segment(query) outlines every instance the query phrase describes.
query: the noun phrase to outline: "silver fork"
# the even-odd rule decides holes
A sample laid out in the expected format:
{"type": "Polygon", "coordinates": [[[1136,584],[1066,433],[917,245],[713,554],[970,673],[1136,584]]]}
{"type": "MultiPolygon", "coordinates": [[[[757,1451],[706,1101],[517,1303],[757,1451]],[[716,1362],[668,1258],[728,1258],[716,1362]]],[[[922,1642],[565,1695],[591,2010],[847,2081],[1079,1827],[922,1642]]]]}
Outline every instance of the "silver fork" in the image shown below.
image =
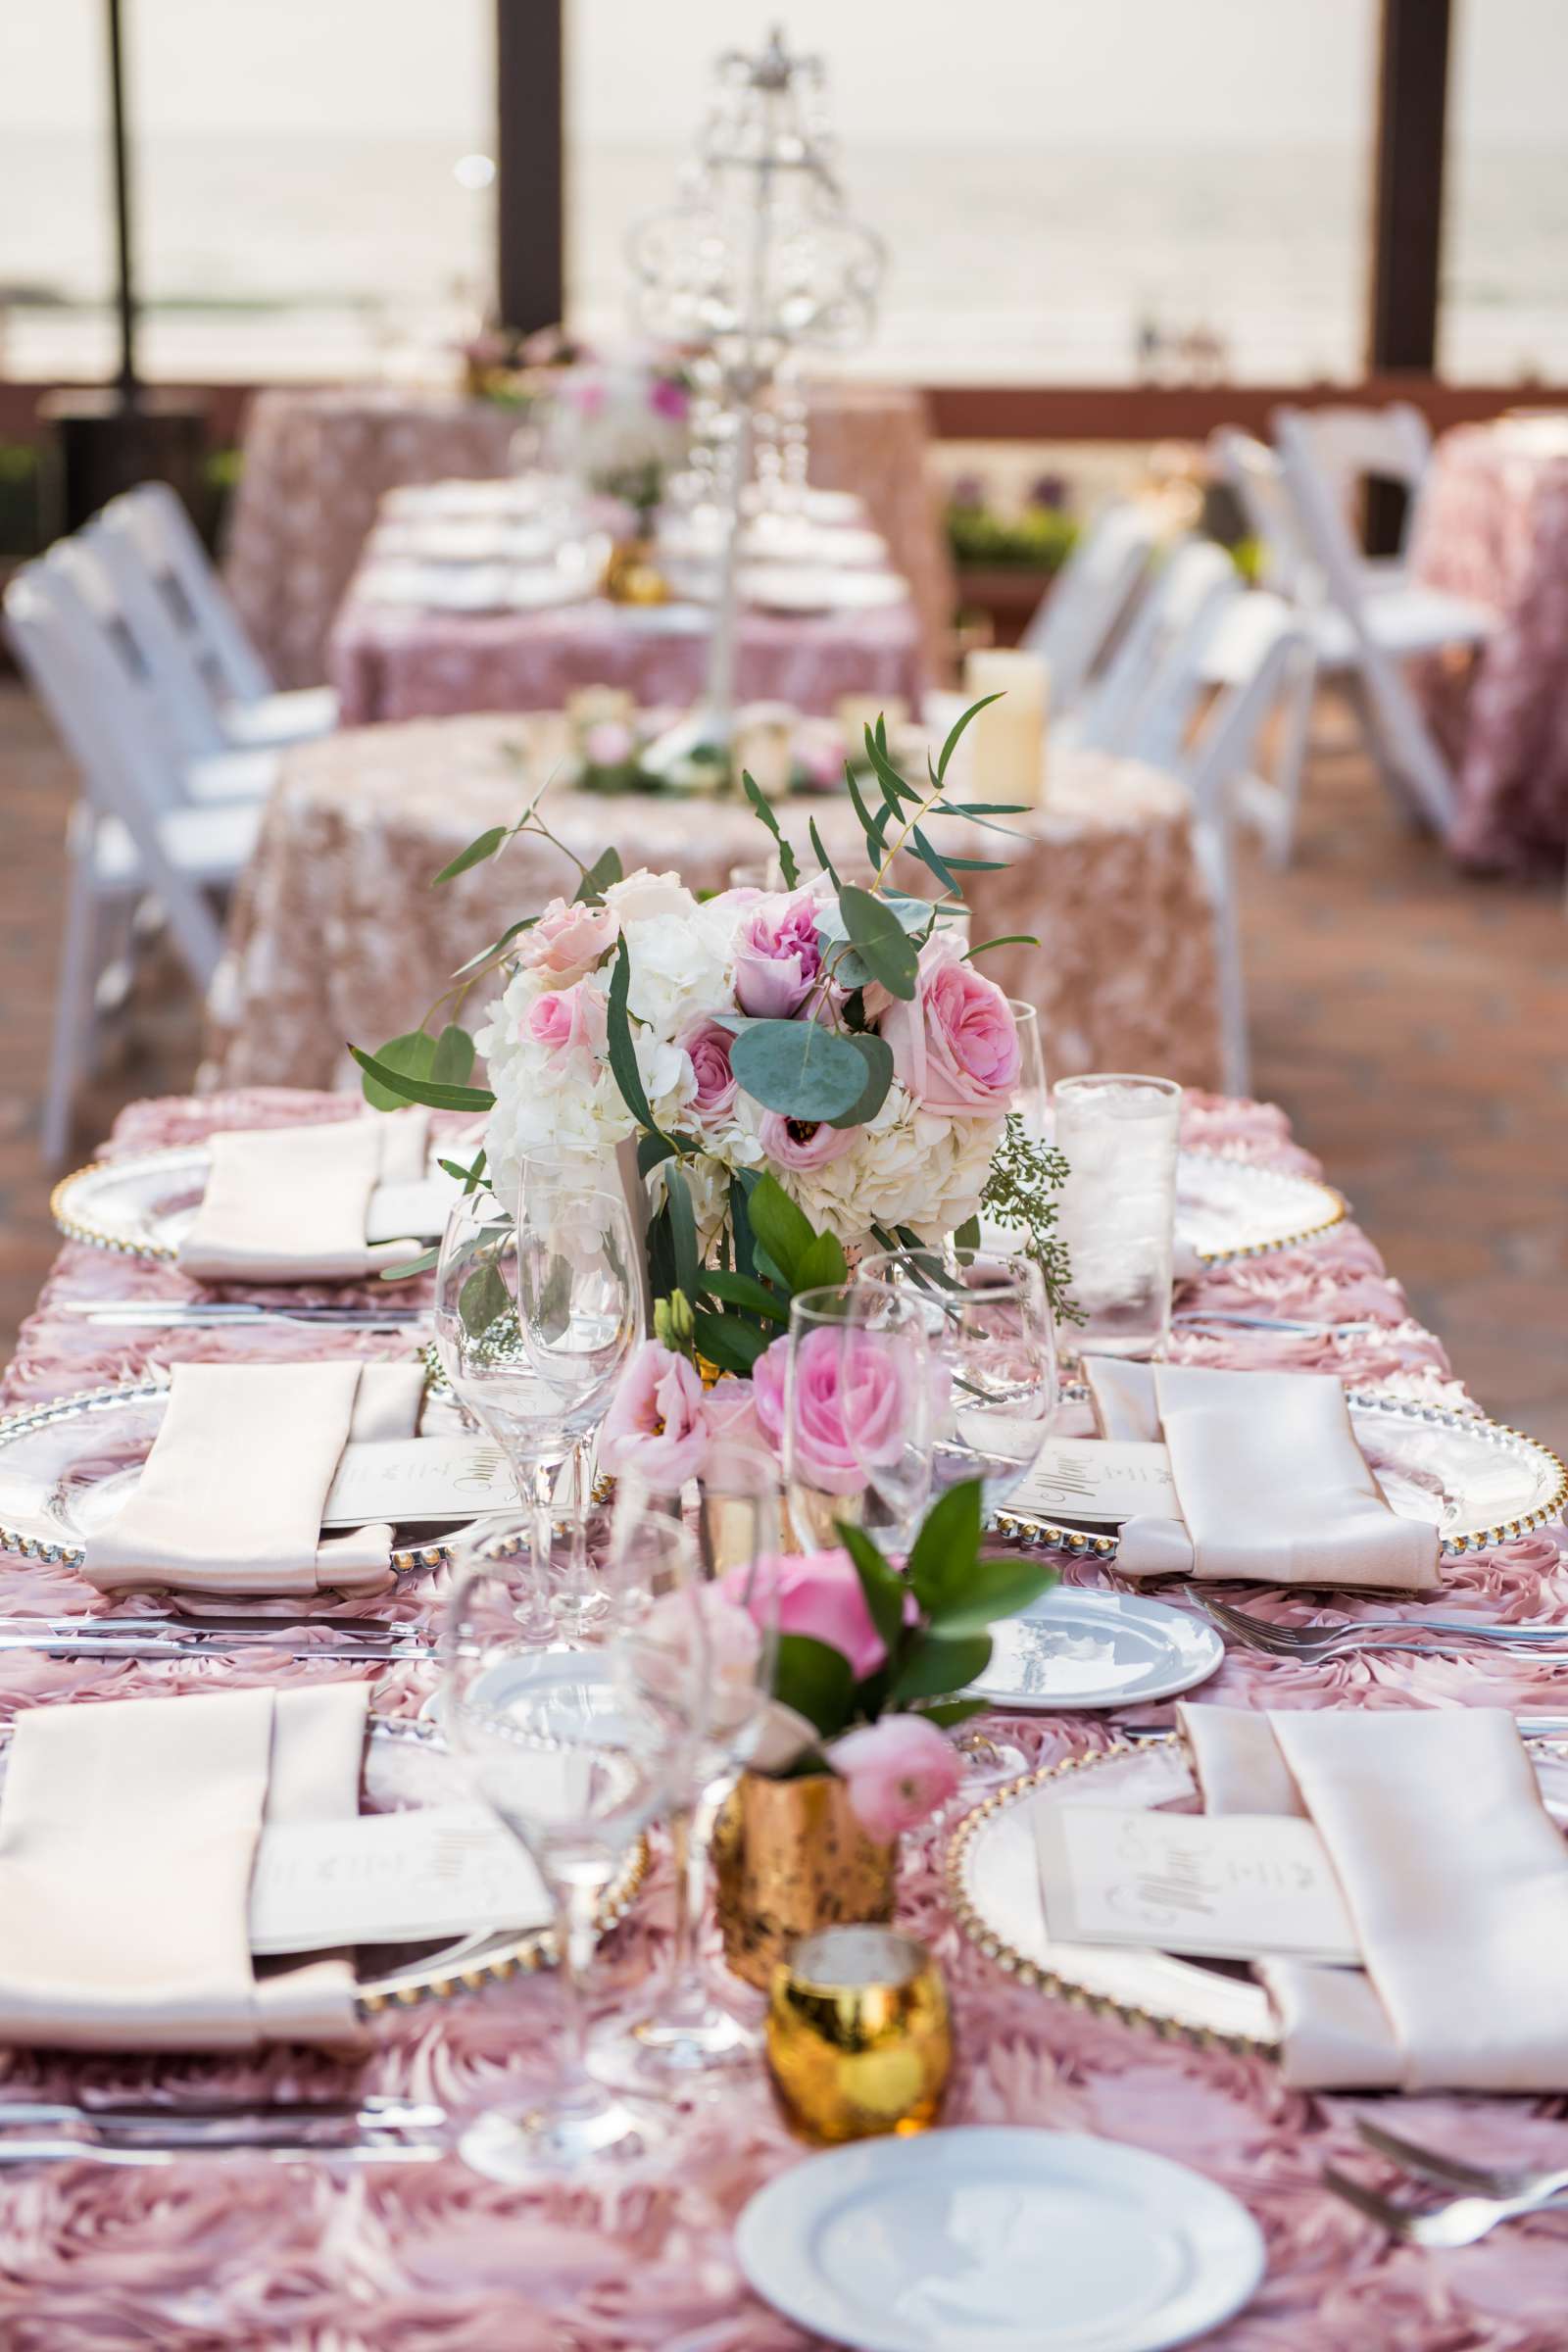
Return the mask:
{"type": "Polygon", "coordinates": [[[1251,1650],[1309,1662],[1362,1649],[1435,1651],[1465,1642],[1520,1653],[1568,1653],[1568,1626],[1497,1625],[1425,1617],[1420,1619],[1373,1618],[1301,1629],[1280,1626],[1195,1592],[1190,1594],[1221,1630],[1251,1650]]]}
{"type": "Polygon", "coordinates": [[[0,2139],[0,2171],[53,2163],[76,2163],[122,2169],[164,2166],[217,2154],[246,2153],[272,2162],[308,2161],[358,2164],[418,2164],[438,2160],[447,2150],[437,2140],[403,2140],[392,2137],[371,2136],[356,2139],[282,2142],[265,2138],[199,2143],[189,2140],[112,2145],[87,2138],[0,2139]]]}
{"type": "Polygon", "coordinates": [[[1503,2198],[1481,2195],[1462,2195],[1435,2208],[1414,2209],[1401,2205],[1343,2174],[1331,2165],[1322,2167],[1323,2185],[1400,2240],[1434,2250],[1450,2250],[1475,2243],[1504,2222],[1536,2213],[1568,2209],[1568,2198],[1552,2195],[1503,2198]]]}
{"type": "Polygon", "coordinates": [[[197,2145],[250,2144],[253,2138],[303,2138],[320,2132],[362,2137],[376,2132],[431,2132],[444,2128],[447,2114],[439,2105],[369,2093],[360,2100],[245,2099],[165,2102],[119,2102],[103,2105],[27,2100],[0,2100],[0,2149],[6,2144],[3,2135],[17,2131],[86,2131],[98,2136],[172,2144],[188,2138],[197,2145]]]}
{"type": "Polygon", "coordinates": [[[1522,2197],[1546,2198],[1568,2190],[1568,2164],[1552,2168],[1510,2167],[1490,2168],[1473,2165],[1411,2140],[1365,2117],[1356,2117],[1356,2131],[1366,2144],[1406,2171],[1475,2195],[1504,2202],[1522,2197]]]}

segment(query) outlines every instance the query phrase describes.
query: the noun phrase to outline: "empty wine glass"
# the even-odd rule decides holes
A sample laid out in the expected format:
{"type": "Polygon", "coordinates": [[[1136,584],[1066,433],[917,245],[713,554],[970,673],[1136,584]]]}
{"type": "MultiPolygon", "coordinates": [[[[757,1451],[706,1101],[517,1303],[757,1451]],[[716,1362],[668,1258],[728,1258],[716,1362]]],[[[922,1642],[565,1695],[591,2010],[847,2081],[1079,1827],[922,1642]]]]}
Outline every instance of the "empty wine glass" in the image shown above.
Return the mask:
{"type": "Polygon", "coordinates": [[[934,1343],[923,1299],[890,1281],[855,1282],[848,1286],[843,1320],[838,1324],[843,1429],[864,1489],[841,1515],[850,1516],[895,1552],[908,1551],[932,1494],[934,1438],[948,1406],[950,1374],[934,1343]]]}
{"type": "Polygon", "coordinates": [[[1050,1102],[1039,1013],[1033,1004],[1011,998],[1007,1001],[1014,1018],[1019,1048],[1019,1074],[1012,1104],[1021,1116],[1027,1136],[1036,1142],[1046,1139],[1050,1102]]]}
{"type": "Polygon", "coordinates": [[[652,2009],[595,2039],[588,2063],[605,2079],[638,2090],[684,2095],[722,2088],[737,2068],[753,2064],[760,2041],[756,2030],[716,1997],[704,1979],[699,1951],[711,1834],[723,1801],[762,1736],[776,1666],[777,1586],[770,1567],[780,1547],[779,1473],[770,1455],[738,1445],[716,1447],[699,1479],[695,1513],[683,1513],[682,1496],[651,1485],[633,1470],[619,1475],[612,1534],[612,1575],[615,1591],[633,1591],[647,1578],[647,1562],[667,1573],[666,1528],[689,1529],[696,1545],[710,1672],[707,1702],[683,1788],[673,1790],[667,1818],[675,1879],[676,1918],[667,1975],[652,2009]]]}
{"type": "Polygon", "coordinates": [[[577,1188],[569,1199],[552,1189],[524,1200],[515,1224],[493,1195],[482,1189],[463,1197],[451,1207],[437,1267],[434,1323],[437,1349],[457,1396],[504,1450],[533,1516],[529,1590],[518,1616],[538,1638],[557,1631],[551,1582],[552,1501],[555,1479],[576,1439],[602,1422],[621,1370],[641,1336],[640,1295],[625,1201],[616,1194],[577,1188]]]}
{"type": "Polygon", "coordinates": [[[688,1780],[694,1729],[708,1700],[709,1667],[703,1617],[685,1602],[700,1581],[691,1538],[672,1526],[665,1533],[666,1570],[616,1595],[610,1622],[598,1645],[580,1650],[542,1649],[521,1636],[514,1610],[515,1531],[479,1534],[460,1561],[442,1644],[446,1673],[443,1719],[452,1746],[473,1787],[532,1858],[554,1903],[564,2017],[559,2082],[548,2096],[484,2114],[464,2133],[459,2150],[474,2169],[509,2185],[573,2176],[586,2164],[645,2154],[665,2136],[668,2126],[660,2111],[613,2094],[587,2072],[585,1995],[604,1896],[638,1837],[688,1780]],[[674,1623],[658,1632],[654,1617],[673,1599],[674,1623]]]}

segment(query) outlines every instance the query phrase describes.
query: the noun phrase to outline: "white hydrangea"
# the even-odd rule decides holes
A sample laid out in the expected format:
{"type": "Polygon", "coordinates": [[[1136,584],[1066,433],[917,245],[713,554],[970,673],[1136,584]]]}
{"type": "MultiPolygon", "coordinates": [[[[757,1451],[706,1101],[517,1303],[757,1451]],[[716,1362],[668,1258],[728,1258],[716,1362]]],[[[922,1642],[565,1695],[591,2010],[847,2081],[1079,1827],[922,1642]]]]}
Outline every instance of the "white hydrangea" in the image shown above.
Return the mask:
{"type": "Polygon", "coordinates": [[[854,1150],[818,1170],[797,1171],[776,1167],[771,1171],[815,1226],[833,1231],[847,1246],[860,1244],[877,1224],[889,1231],[902,1224],[930,1239],[950,1231],[977,1212],[994,1152],[1004,1132],[1004,1121],[955,1120],[919,1109],[904,1088],[895,1082],[879,1111],[863,1129],[854,1150]]]}

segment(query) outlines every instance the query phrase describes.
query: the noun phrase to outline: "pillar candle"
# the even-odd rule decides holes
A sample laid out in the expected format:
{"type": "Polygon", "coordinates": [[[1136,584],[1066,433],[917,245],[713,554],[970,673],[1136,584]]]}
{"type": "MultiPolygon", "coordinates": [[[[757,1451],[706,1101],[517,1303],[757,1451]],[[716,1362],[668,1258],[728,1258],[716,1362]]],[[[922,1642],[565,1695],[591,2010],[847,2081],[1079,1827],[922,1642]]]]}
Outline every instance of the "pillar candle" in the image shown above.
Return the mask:
{"type": "Polygon", "coordinates": [[[1048,670],[1043,658],[1026,650],[990,648],[972,651],[965,661],[964,683],[969,703],[998,692],[1004,698],[980,713],[969,731],[973,741],[973,774],[984,798],[1031,806],[1045,799],[1048,670]]]}

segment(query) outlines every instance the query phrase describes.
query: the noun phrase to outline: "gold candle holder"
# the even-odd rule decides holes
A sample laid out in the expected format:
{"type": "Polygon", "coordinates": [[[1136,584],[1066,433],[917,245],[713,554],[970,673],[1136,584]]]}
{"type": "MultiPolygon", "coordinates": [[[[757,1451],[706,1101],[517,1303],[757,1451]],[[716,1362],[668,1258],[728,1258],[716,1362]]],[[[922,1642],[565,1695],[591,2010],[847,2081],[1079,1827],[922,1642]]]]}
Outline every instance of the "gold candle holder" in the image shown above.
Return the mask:
{"type": "Polygon", "coordinates": [[[777,2102],[792,2132],[814,2144],[827,2145],[878,2134],[911,2135],[940,2120],[952,2068],[953,2038],[945,1983],[940,1969],[921,1942],[876,1926],[838,1926],[806,1937],[775,1970],[765,2030],[766,2064],[777,2102]]]}
{"type": "Polygon", "coordinates": [[[722,1807],[711,1839],[716,1910],[729,1969],[760,1989],[768,1989],[777,1966],[801,1940],[835,1923],[887,1922],[894,1910],[898,1845],[871,1840],[852,1810],[845,1782],[826,1772],[782,1781],[746,1771],[722,1807]]]}

